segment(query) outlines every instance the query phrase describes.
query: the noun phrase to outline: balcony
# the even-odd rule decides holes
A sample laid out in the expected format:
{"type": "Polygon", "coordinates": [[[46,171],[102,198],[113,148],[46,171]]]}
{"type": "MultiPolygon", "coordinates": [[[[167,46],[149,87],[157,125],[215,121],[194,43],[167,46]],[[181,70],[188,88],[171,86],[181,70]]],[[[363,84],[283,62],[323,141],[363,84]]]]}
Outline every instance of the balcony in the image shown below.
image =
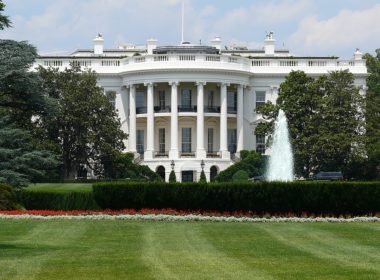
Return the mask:
{"type": "Polygon", "coordinates": [[[147,112],[147,107],[136,107],[136,114],[146,114],[147,112]]]}
{"type": "Polygon", "coordinates": [[[227,107],[227,113],[230,114],[237,114],[237,107],[227,107]]]}
{"type": "Polygon", "coordinates": [[[180,152],[180,157],[183,158],[194,158],[195,156],[195,152],[180,152]]]}
{"type": "Polygon", "coordinates": [[[154,106],[154,112],[157,113],[170,113],[171,111],[171,107],[169,106],[154,106]]]}
{"type": "Polygon", "coordinates": [[[205,106],[204,108],[204,112],[211,113],[220,113],[220,106],[205,106]]]}
{"type": "Polygon", "coordinates": [[[184,106],[180,105],[179,107],[178,105],[178,112],[197,112],[197,106],[184,106]]]}
{"type": "Polygon", "coordinates": [[[206,157],[209,158],[219,158],[220,156],[218,151],[207,151],[206,157]]]}
{"type": "Polygon", "coordinates": [[[169,156],[169,152],[167,151],[163,151],[159,152],[155,152],[154,157],[157,158],[168,158],[169,156]]]}

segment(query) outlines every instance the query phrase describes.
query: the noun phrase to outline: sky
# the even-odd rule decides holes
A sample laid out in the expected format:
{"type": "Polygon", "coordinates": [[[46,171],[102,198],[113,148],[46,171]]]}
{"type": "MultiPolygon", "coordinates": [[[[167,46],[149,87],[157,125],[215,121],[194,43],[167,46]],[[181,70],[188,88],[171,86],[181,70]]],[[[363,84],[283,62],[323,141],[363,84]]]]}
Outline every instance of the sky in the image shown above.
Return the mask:
{"type": "Polygon", "coordinates": [[[26,40],[36,46],[41,54],[70,53],[76,49],[92,48],[95,35],[102,32],[106,48],[116,48],[120,45],[127,43],[142,45],[150,38],[158,39],[158,45],[178,45],[181,41],[181,19],[182,1],[185,1],[185,40],[195,44],[208,44],[213,37],[221,36],[223,46],[238,45],[246,45],[253,48],[262,48],[266,32],[273,30],[277,48],[288,48],[293,55],[318,56],[337,56],[349,60],[357,47],[363,52],[374,53],[375,49],[380,48],[380,0],[205,0],[2,0],[6,5],[4,14],[9,16],[14,26],[0,32],[0,39],[26,40]]]}

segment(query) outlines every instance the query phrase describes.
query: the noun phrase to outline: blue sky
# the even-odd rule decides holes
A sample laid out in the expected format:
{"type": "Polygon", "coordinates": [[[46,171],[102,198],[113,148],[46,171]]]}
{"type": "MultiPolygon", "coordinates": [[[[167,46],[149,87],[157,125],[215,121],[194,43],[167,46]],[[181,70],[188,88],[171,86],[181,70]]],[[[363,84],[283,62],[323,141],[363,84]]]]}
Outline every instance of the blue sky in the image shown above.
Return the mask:
{"type": "MultiPolygon", "coordinates": [[[[221,36],[224,45],[246,45],[257,48],[261,48],[266,31],[274,31],[278,47],[286,47],[295,55],[334,55],[349,59],[357,47],[363,51],[373,53],[376,48],[380,48],[380,0],[374,0],[239,0],[185,0],[186,13],[185,18],[185,39],[193,43],[198,43],[200,39],[204,45],[215,35],[221,36]]],[[[178,44],[181,40],[181,0],[4,0],[6,7],[5,14],[10,16],[14,27],[0,32],[0,38],[27,40],[36,46],[41,53],[53,53],[70,52],[78,48],[91,48],[93,39],[98,32],[103,34],[106,47],[113,48],[125,43],[144,44],[148,38],[156,38],[159,45],[178,44]]]]}

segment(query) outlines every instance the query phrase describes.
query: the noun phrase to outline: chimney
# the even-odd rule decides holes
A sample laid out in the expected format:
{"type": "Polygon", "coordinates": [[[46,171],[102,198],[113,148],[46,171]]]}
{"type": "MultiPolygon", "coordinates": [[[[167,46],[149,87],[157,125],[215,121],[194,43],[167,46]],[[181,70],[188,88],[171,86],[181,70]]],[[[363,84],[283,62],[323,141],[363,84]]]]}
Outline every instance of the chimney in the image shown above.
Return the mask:
{"type": "Polygon", "coordinates": [[[364,53],[360,52],[359,48],[357,48],[354,54],[354,60],[362,60],[363,58],[363,54],[364,53]]]}
{"type": "Polygon", "coordinates": [[[220,37],[218,36],[214,37],[211,41],[210,40],[211,46],[217,48],[220,52],[221,48],[221,44],[222,42],[220,37]]]}
{"type": "Polygon", "coordinates": [[[275,44],[276,40],[273,37],[274,33],[273,32],[268,32],[264,41],[264,47],[265,55],[268,56],[274,56],[275,52],[275,44]]]}
{"type": "Polygon", "coordinates": [[[98,33],[97,37],[93,40],[94,42],[94,54],[97,55],[103,55],[104,39],[102,38],[102,34],[98,33]]]}
{"type": "Polygon", "coordinates": [[[151,39],[153,38],[147,40],[147,52],[149,55],[153,54],[153,50],[157,47],[157,40],[155,39],[151,39]]]}

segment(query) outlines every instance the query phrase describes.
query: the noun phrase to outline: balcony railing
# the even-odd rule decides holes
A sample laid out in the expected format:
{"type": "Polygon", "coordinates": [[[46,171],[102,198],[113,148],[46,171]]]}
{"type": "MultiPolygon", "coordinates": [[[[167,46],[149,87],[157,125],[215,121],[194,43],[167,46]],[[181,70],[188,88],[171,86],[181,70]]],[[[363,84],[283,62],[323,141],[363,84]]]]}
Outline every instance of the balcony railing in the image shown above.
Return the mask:
{"type": "Polygon", "coordinates": [[[167,113],[171,112],[171,107],[169,106],[154,106],[154,112],[157,113],[163,113],[167,112],[167,113]]]}
{"type": "Polygon", "coordinates": [[[237,108],[235,107],[227,107],[227,113],[230,114],[237,114],[237,108]]]}
{"type": "Polygon", "coordinates": [[[157,158],[168,158],[169,154],[168,151],[164,151],[166,152],[155,152],[155,155],[153,155],[157,158]]]}
{"type": "Polygon", "coordinates": [[[197,112],[197,106],[185,106],[182,105],[178,106],[178,112],[197,112]]]}
{"type": "Polygon", "coordinates": [[[208,151],[206,155],[207,158],[218,158],[220,157],[219,152],[215,151],[208,151]]]}
{"type": "Polygon", "coordinates": [[[147,112],[147,107],[136,107],[136,114],[146,114],[147,112]]]}
{"type": "Polygon", "coordinates": [[[195,157],[195,152],[180,152],[180,157],[185,158],[191,158],[195,157]]]}
{"type": "Polygon", "coordinates": [[[220,113],[220,106],[205,106],[204,108],[204,112],[213,113],[220,113]]]}

